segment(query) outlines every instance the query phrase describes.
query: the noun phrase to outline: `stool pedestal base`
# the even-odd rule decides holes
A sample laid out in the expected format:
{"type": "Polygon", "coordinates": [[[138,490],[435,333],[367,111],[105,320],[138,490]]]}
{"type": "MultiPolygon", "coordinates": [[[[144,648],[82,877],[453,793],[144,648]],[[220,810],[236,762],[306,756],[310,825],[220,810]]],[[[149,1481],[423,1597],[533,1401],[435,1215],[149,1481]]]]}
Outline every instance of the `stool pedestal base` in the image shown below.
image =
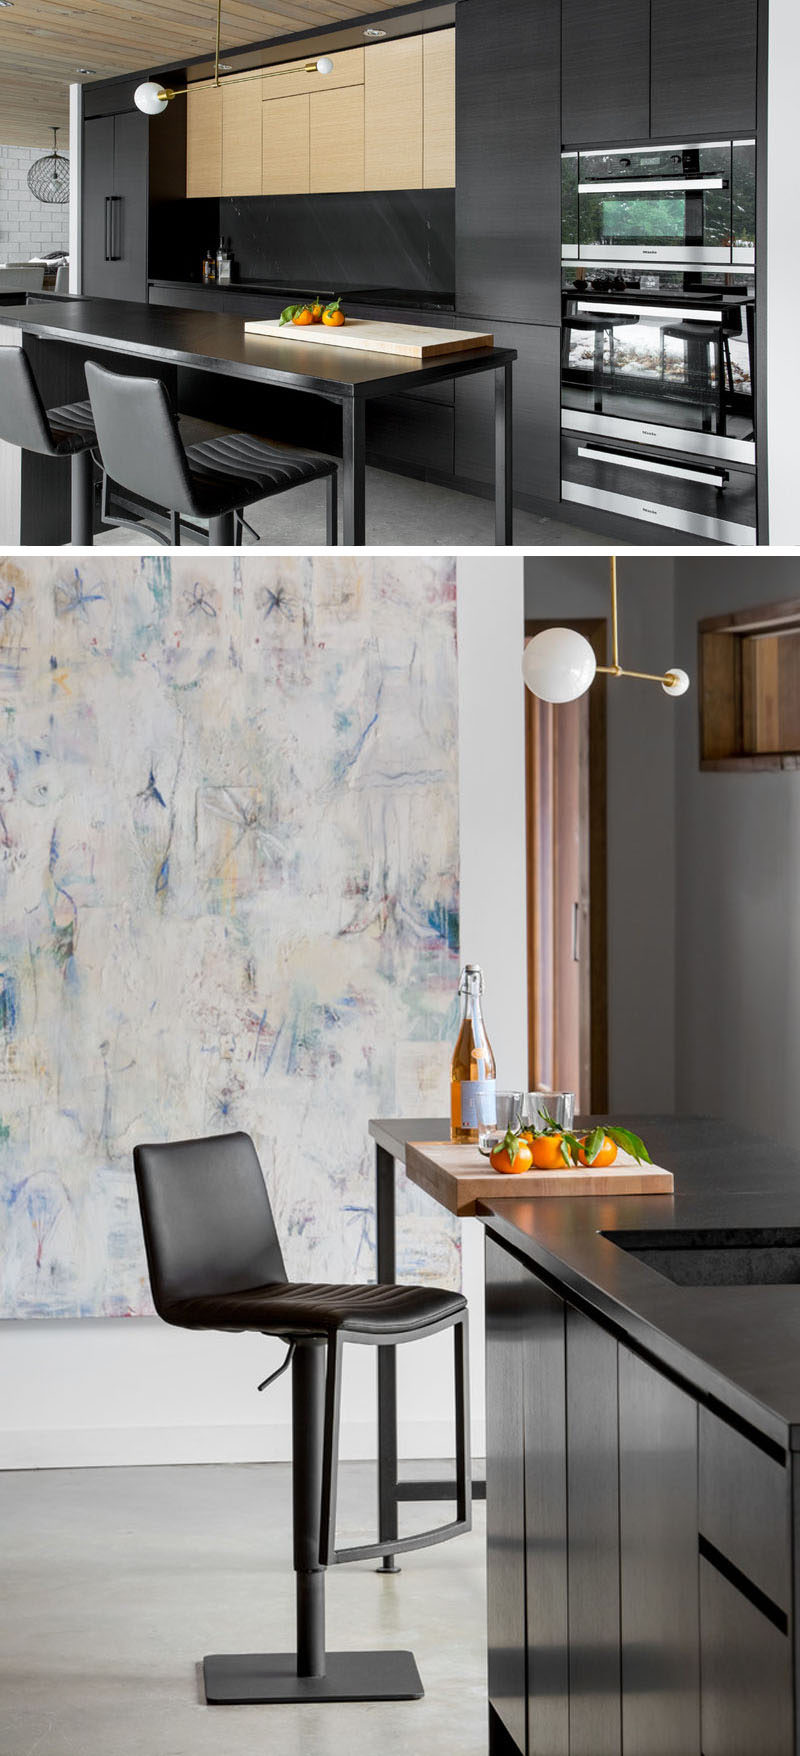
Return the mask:
{"type": "Polygon", "coordinates": [[[206,1701],[210,1705],[284,1704],[306,1702],[415,1700],[423,1697],[424,1691],[413,1654],[407,1651],[352,1651],[326,1654],[326,1674],[320,1677],[298,1677],[295,1654],[264,1654],[210,1655],[203,1662],[206,1701]]]}

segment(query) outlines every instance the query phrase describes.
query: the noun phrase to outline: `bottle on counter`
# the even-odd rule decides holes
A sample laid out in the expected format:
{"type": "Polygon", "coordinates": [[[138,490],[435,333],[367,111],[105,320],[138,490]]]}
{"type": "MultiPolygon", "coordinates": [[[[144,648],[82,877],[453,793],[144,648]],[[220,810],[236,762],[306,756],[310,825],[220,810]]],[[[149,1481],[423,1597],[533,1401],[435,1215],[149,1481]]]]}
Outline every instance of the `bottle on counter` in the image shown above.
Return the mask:
{"type": "Polygon", "coordinates": [[[230,284],[232,277],[232,266],[233,260],[231,252],[227,247],[224,238],[220,238],[216,259],[216,277],[219,284],[230,284]]]}
{"type": "Polygon", "coordinates": [[[451,1064],[451,1140],[461,1143],[477,1143],[480,1130],[496,1123],[496,1073],[494,1056],[483,1019],[481,999],[483,991],[483,977],[479,965],[466,965],[462,973],[459,986],[461,1001],[461,1022],[451,1064]]]}
{"type": "Polygon", "coordinates": [[[216,260],[213,252],[210,247],[206,252],[203,260],[202,271],[202,276],[203,284],[212,284],[216,278],[216,260]]]}

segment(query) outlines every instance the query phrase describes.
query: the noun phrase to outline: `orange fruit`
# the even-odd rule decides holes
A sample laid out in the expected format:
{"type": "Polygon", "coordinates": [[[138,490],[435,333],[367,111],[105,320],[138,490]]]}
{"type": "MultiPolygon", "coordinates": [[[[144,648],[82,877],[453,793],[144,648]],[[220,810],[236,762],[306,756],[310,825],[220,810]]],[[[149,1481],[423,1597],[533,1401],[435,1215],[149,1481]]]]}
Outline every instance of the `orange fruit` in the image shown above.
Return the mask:
{"type": "Polygon", "coordinates": [[[310,307],[304,307],[296,312],[292,319],[293,326],[308,326],[314,321],[310,307]]]}
{"type": "Polygon", "coordinates": [[[490,1156],[490,1163],[494,1170],[508,1174],[518,1174],[530,1170],[532,1161],[531,1149],[525,1142],[521,1141],[512,1159],[511,1155],[506,1147],[502,1145],[494,1149],[490,1156]]]}
{"type": "MultiPolygon", "coordinates": [[[[615,1162],[617,1155],[617,1146],[608,1136],[604,1136],[602,1144],[591,1164],[592,1169],[610,1166],[615,1162]]],[[[579,1153],[579,1161],[584,1167],[589,1163],[583,1149],[579,1153]]]]}
{"type": "Polygon", "coordinates": [[[322,322],[325,326],[334,327],[342,326],[345,322],[345,316],[342,310],[337,308],[324,311],[322,315],[322,322]]]}
{"type": "Polygon", "coordinates": [[[531,1145],[532,1161],[535,1168],[551,1170],[564,1170],[568,1168],[564,1161],[562,1153],[562,1135],[558,1133],[540,1135],[533,1139],[531,1145]]]}

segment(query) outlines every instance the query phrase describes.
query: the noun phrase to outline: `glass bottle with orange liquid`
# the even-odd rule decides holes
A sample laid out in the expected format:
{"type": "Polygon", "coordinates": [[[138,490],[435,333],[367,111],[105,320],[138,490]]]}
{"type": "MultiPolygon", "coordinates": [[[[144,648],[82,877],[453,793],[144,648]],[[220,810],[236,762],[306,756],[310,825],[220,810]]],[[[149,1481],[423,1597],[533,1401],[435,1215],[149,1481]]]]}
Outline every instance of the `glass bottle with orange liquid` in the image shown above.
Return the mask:
{"type": "Polygon", "coordinates": [[[459,985],[461,1000],[461,1024],[451,1063],[451,1140],[460,1143],[476,1143],[481,1130],[494,1125],[496,1120],[496,1073],[494,1056],[483,1019],[481,999],[483,988],[482,970],[476,965],[466,965],[462,973],[459,985]]]}

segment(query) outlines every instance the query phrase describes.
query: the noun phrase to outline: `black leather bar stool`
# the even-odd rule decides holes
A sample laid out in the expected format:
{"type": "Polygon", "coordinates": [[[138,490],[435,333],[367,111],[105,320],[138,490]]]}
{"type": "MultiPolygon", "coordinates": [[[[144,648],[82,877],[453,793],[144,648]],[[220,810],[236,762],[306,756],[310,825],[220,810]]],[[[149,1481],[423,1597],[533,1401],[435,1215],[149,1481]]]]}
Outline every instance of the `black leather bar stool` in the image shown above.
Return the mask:
{"type": "Polygon", "coordinates": [[[152,1295],[159,1317],[171,1324],[194,1330],[250,1331],[283,1338],[289,1344],[286,1359],[258,1388],[263,1390],[291,1364],[293,1412],[293,1513],[297,1653],[214,1655],[204,1658],[205,1697],[210,1704],[417,1699],[424,1693],[412,1652],[397,1651],[325,1653],[324,1584],[326,1565],[405,1551],[443,1541],[470,1529],[471,1511],[466,1300],[460,1294],[409,1285],[296,1284],[288,1282],[265,1184],[252,1140],[242,1132],[169,1144],[137,1146],[134,1161],[152,1295]],[[336,1483],[342,1348],[345,1343],[397,1346],[453,1328],[456,1429],[455,1520],[411,1537],[390,1539],[339,1550],[335,1546],[336,1483]]]}
{"type": "Polygon", "coordinates": [[[56,458],[69,458],[71,474],[71,542],[81,546],[91,546],[93,541],[94,477],[91,453],[97,442],[90,402],[84,401],[46,409],[29,361],[22,347],[0,347],[0,438],[24,450],[56,458]]]}
{"type": "Polygon", "coordinates": [[[87,360],[86,375],[103,465],[103,519],[107,523],[109,480],[170,515],[171,543],[179,545],[181,520],[208,520],[208,544],[231,547],[240,538],[243,509],[261,500],[316,480],[326,481],[326,540],[330,546],[337,542],[337,463],[333,459],[302,454],[243,433],[224,434],[185,448],[167,388],[160,379],[125,376],[87,360]]]}
{"type": "Polygon", "coordinates": [[[615,327],[631,327],[639,322],[638,314],[615,314],[583,312],[565,316],[562,337],[562,368],[569,368],[570,336],[572,332],[587,332],[594,335],[592,376],[594,413],[603,412],[604,360],[605,334],[609,335],[609,374],[613,381],[616,369],[615,338],[615,327]]]}
{"type": "Polygon", "coordinates": [[[682,344],[684,368],[681,382],[683,394],[700,405],[702,430],[709,433],[712,429],[712,417],[715,417],[715,430],[720,436],[726,433],[724,330],[722,324],[695,319],[688,319],[662,327],[660,368],[662,383],[666,374],[666,338],[677,340],[682,344]]]}

